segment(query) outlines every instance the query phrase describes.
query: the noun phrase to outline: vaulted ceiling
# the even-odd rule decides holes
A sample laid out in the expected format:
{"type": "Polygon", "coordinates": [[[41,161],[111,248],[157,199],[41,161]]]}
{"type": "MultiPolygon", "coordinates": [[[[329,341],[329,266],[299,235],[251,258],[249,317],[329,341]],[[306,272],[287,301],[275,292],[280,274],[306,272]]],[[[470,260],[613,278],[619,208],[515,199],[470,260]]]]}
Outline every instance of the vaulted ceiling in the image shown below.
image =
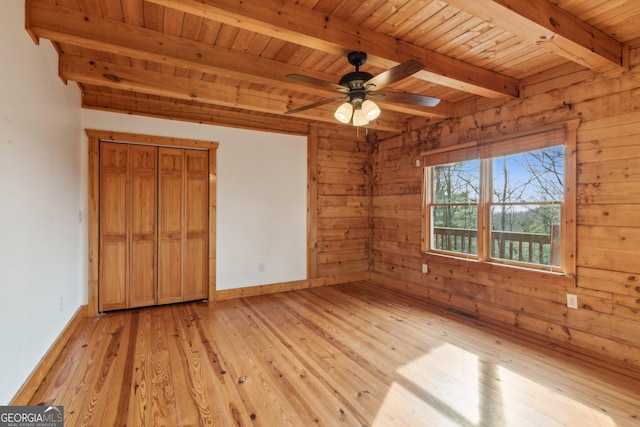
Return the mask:
{"type": "Polygon", "coordinates": [[[597,74],[626,69],[629,44],[640,38],[640,3],[635,1],[609,0],[409,0],[26,0],[26,27],[34,40],[51,39],[59,54],[59,76],[65,81],[77,82],[82,90],[83,107],[193,121],[306,134],[310,120],[338,124],[333,114],[339,104],[331,103],[290,115],[285,112],[341,95],[333,89],[286,77],[292,73],[337,83],[341,76],[353,70],[346,57],[349,51],[365,51],[369,59],[360,69],[375,75],[413,58],[425,65],[422,70],[385,88],[392,94],[413,93],[442,99],[436,107],[407,105],[376,99],[383,112],[368,128],[392,132],[406,131],[417,118],[439,120],[459,114],[460,106],[473,99],[516,99],[527,84],[559,70],[590,70],[597,74]]]}

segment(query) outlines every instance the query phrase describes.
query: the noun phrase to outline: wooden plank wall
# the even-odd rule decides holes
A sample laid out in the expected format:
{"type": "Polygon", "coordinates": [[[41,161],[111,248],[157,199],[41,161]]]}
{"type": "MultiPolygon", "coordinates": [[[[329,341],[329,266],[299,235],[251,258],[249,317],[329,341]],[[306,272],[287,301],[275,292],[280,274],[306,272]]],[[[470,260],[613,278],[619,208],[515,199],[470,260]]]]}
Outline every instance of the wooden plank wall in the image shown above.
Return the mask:
{"type": "Polygon", "coordinates": [[[343,275],[369,271],[369,251],[371,199],[371,150],[363,131],[358,132],[354,127],[334,126],[311,129],[309,139],[310,185],[316,185],[317,204],[310,203],[311,209],[316,205],[315,219],[310,215],[310,228],[315,223],[316,244],[311,243],[310,262],[317,261],[311,266],[309,278],[343,275]]]}
{"type": "Polygon", "coordinates": [[[631,71],[600,75],[573,67],[559,68],[556,72],[530,79],[524,86],[522,98],[503,102],[485,101],[463,106],[469,112],[459,118],[436,125],[414,122],[412,133],[381,141],[373,154],[372,277],[380,282],[422,294],[441,302],[520,329],[542,335],[572,347],[614,357],[624,364],[640,367],[640,98],[640,54],[637,48],[631,48],[631,71]],[[422,170],[414,166],[420,152],[487,135],[507,134],[576,118],[582,119],[577,136],[578,186],[577,227],[577,279],[573,282],[538,274],[514,274],[511,269],[475,266],[464,261],[443,262],[429,259],[430,273],[422,274],[420,246],[422,170]],[[566,292],[577,293],[580,308],[576,310],[566,308],[566,292]]]}

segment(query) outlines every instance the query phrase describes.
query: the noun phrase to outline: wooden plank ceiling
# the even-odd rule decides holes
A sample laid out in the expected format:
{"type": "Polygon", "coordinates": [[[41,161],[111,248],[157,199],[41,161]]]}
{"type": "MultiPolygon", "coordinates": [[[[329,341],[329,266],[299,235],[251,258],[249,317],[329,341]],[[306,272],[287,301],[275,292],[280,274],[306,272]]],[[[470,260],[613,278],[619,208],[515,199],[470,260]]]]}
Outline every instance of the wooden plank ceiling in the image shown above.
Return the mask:
{"type": "Polygon", "coordinates": [[[600,73],[625,67],[625,44],[640,37],[640,4],[631,1],[567,0],[381,0],[26,0],[26,28],[37,43],[42,38],[51,40],[59,53],[61,79],[77,82],[82,90],[84,107],[192,121],[306,134],[309,121],[338,123],[332,114],[340,103],[332,103],[285,117],[285,112],[341,94],[337,92],[289,78],[287,74],[295,73],[337,83],[342,75],[354,70],[345,57],[354,49],[368,53],[368,60],[360,70],[376,75],[411,58],[424,63],[424,70],[387,87],[382,92],[406,92],[441,98],[437,107],[419,107],[375,100],[383,110],[379,118],[367,125],[373,129],[394,132],[406,131],[409,121],[416,116],[438,119],[456,116],[456,106],[475,97],[502,99],[517,98],[526,79],[570,65],[600,73]]]}

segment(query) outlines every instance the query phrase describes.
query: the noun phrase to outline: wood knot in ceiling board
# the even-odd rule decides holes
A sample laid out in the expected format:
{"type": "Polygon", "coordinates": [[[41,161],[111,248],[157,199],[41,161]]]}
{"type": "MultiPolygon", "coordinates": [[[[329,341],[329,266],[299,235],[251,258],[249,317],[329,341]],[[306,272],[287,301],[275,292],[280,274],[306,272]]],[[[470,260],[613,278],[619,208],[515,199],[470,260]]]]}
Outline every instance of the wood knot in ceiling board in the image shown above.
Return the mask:
{"type": "Polygon", "coordinates": [[[120,79],[118,76],[111,74],[106,73],[102,76],[111,81],[117,82],[121,81],[121,77],[120,79]]]}
{"type": "Polygon", "coordinates": [[[549,23],[552,27],[557,28],[560,26],[558,22],[552,17],[549,18],[549,23]]]}
{"type": "Polygon", "coordinates": [[[548,42],[552,41],[555,37],[553,35],[549,34],[550,35],[543,35],[539,36],[539,40],[536,43],[536,45],[541,45],[547,42],[548,42]]]}

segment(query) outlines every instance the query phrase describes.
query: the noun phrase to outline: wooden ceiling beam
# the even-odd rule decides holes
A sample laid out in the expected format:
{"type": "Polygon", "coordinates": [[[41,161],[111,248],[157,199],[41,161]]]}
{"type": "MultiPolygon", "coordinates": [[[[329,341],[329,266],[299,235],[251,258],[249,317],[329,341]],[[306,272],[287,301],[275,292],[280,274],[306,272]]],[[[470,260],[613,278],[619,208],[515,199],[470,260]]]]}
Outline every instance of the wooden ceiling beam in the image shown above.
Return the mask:
{"type": "Polygon", "coordinates": [[[167,98],[154,99],[137,97],[132,93],[131,95],[99,92],[85,89],[83,92],[82,107],[91,109],[175,120],[198,123],[274,132],[301,135],[308,135],[310,123],[306,120],[293,120],[274,115],[264,115],[241,111],[221,109],[207,104],[193,103],[187,103],[167,98]]]}
{"type": "Polygon", "coordinates": [[[496,98],[517,97],[519,92],[519,81],[515,79],[463,62],[439,53],[418,47],[381,33],[363,29],[340,20],[334,20],[326,14],[292,3],[287,3],[285,8],[282,2],[270,1],[251,2],[238,0],[146,0],[152,3],[283,40],[296,44],[342,56],[353,50],[360,50],[368,53],[370,64],[384,68],[389,68],[410,59],[416,59],[426,65],[424,69],[414,76],[439,85],[486,97],[496,98]]]}
{"type": "MultiPolygon", "coordinates": [[[[245,81],[249,81],[294,91],[301,91],[324,97],[339,95],[314,85],[308,84],[286,77],[288,73],[304,74],[321,80],[334,81],[336,76],[304,69],[297,66],[250,55],[240,52],[190,40],[177,36],[148,29],[53,5],[42,0],[31,0],[26,12],[29,32],[38,38],[45,38],[58,43],[66,43],[81,47],[190,69],[209,74],[223,75],[245,81]]],[[[453,117],[455,110],[454,104],[442,101],[436,107],[404,106],[387,103],[385,109],[409,114],[428,117],[453,117]]]]}
{"type": "MultiPolygon", "coordinates": [[[[60,55],[60,74],[62,78],[81,83],[160,96],[193,101],[272,114],[280,114],[284,111],[305,106],[302,102],[292,100],[286,96],[267,94],[261,91],[238,87],[230,87],[222,84],[172,75],[116,64],[67,55],[60,55]]],[[[406,121],[388,111],[370,124],[370,128],[394,132],[406,131],[406,121]]],[[[334,109],[329,106],[298,113],[296,117],[335,123],[334,109]]]]}
{"type": "Polygon", "coordinates": [[[508,0],[447,0],[447,3],[506,30],[515,35],[529,41],[571,61],[596,71],[603,72],[623,67],[623,53],[622,44],[603,32],[580,20],[547,0],[528,0],[524,1],[508,0]]]}

